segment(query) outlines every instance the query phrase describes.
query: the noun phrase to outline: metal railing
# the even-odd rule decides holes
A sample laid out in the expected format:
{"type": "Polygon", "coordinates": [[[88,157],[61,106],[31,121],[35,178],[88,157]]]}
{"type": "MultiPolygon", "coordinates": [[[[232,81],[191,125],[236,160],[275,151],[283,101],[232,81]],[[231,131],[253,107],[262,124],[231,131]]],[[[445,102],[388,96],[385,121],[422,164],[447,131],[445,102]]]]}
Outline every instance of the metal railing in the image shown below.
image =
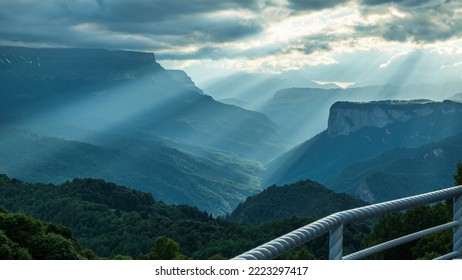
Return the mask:
{"type": "Polygon", "coordinates": [[[313,239],[329,232],[330,233],[329,244],[329,259],[336,260],[348,260],[364,258],[364,257],[423,237],[432,234],[449,229],[453,228],[453,251],[436,259],[449,259],[462,258],[462,185],[445,189],[414,196],[371,205],[335,213],[291,232],[246,252],[233,258],[233,260],[259,260],[272,259],[313,239]],[[414,233],[365,249],[343,257],[343,228],[345,224],[379,216],[393,212],[399,211],[422,205],[433,203],[453,198],[453,221],[448,223],[414,233]]]}

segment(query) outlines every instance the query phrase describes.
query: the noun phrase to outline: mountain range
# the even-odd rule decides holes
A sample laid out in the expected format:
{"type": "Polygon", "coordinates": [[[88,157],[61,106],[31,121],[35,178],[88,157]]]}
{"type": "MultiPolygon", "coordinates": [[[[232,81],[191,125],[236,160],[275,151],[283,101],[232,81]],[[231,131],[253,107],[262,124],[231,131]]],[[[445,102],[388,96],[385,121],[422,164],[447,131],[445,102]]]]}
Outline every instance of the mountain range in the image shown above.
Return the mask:
{"type": "MultiPolygon", "coordinates": [[[[346,192],[369,202],[374,202],[438,188],[446,185],[458,156],[457,135],[462,132],[462,106],[452,86],[448,91],[433,85],[394,85],[340,88],[333,84],[322,84],[289,74],[277,76],[244,73],[211,83],[202,91],[183,70],[165,70],[156,60],[154,54],[119,50],[30,48],[1,46],[0,71],[0,172],[28,181],[61,184],[76,178],[99,178],[153,193],[156,198],[167,203],[193,205],[216,216],[229,214],[245,199],[274,184],[281,185],[306,180],[317,181],[338,192],[346,192]],[[398,173],[400,165],[411,164],[409,158],[417,163],[412,173],[398,173]],[[249,105],[247,109],[217,101],[213,98],[244,106],[249,105]],[[431,173],[429,167],[438,162],[440,168],[431,173]],[[394,99],[409,99],[416,96],[420,99],[401,101],[394,99]],[[400,180],[405,186],[393,187],[400,180]],[[437,101],[446,98],[457,101],[437,101]],[[417,160],[426,155],[425,161],[417,160]]],[[[302,214],[323,214],[309,208],[302,214]]],[[[314,189],[305,189],[306,194],[314,193],[314,189]]],[[[270,195],[281,196],[273,190],[270,195]]],[[[312,199],[321,199],[319,193],[312,199]]]]}
{"type": "Polygon", "coordinates": [[[262,104],[269,100],[276,91],[292,87],[315,88],[322,88],[326,89],[339,88],[336,84],[323,84],[317,83],[305,78],[301,75],[292,73],[284,73],[277,75],[249,73],[239,73],[230,76],[212,79],[203,85],[204,92],[221,101],[226,103],[236,105],[238,104],[246,106],[244,108],[258,111],[262,104]]]}
{"type": "Polygon", "coordinates": [[[82,49],[37,49],[13,47],[0,47],[0,51],[8,63],[0,64],[0,83],[2,118],[19,125],[37,130],[44,128],[49,132],[54,127],[56,136],[64,137],[68,135],[60,135],[64,127],[82,128],[91,131],[117,134],[145,140],[163,138],[165,142],[171,141],[191,144],[209,149],[228,151],[253,160],[267,161],[285,149],[289,143],[282,138],[281,129],[262,114],[217,102],[197,88],[184,72],[166,70],[157,63],[152,53],[82,49]]]}
{"type": "Polygon", "coordinates": [[[248,196],[260,190],[260,182],[256,174],[262,169],[259,164],[237,159],[224,154],[215,153],[214,157],[202,157],[169,147],[161,143],[145,142],[139,140],[127,139],[123,142],[104,146],[40,135],[20,130],[7,129],[0,129],[0,170],[10,175],[31,182],[46,182],[59,184],[75,178],[102,178],[137,189],[151,192],[158,198],[168,203],[196,205],[215,215],[222,215],[233,210],[236,205],[248,196]]]}
{"type": "MultiPolygon", "coordinates": [[[[0,256],[7,250],[20,250],[12,255],[39,258],[36,253],[27,254],[29,244],[19,244],[7,222],[21,220],[18,226],[39,225],[38,240],[61,240],[72,248],[74,258],[93,258],[97,256],[147,259],[152,255],[153,240],[170,241],[182,256],[198,259],[213,258],[229,258],[326,215],[343,210],[451,186],[456,163],[462,161],[462,102],[456,84],[447,87],[423,84],[411,85],[392,85],[340,88],[336,84],[311,81],[289,73],[277,76],[243,73],[209,83],[202,91],[184,71],[163,69],[152,53],[100,49],[30,48],[0,46],[0,237],[8,246],[0,248],[0,256]],[[23,212],[46,222],[36,221],[15,211],[23,212]]],[[[327,238],[320,238],[313,243],[281,257],[286,259],[327,258],[327,238]]],[[[359,250],[371,227],[355,224],[345,227],[345,252],[359,250]]]]}
{"type": "MultiPolygon", "coordinates": [[[[289,151],[267,165],[267,172],[266,183],[284,184],[308,178],[324,183],[329,187],[332,179],[337,178],[334,185],[336,191],[347,192],[358,195],[357,191],[350,191],[354,187],[348,183],[337,183],[355,175],[351,173],[341,173],[352,163],[370,160],[361,167],[379,169],[380,165],[367,165],[381,161],[373,159],[385,152],[400,148],[415,148],[428,144],[437,142],[462,132],[462,104],[450,101],[436,102],[425,100],[413,101],[389,101],[362,103],[338,102],[331,107],[327,130],[289,151]]],[[[448,181],[439,181],[435,179],[427,187],[406,189],[395,194],[371,196],[361,196],[362,199],[374,202],[405,195],[413,194],[444,186],[448,181]]],[[[452,170],[447,167],[456,165],[452,156],[445,166],[445,176],[450,177],[452,170]]],[[[382,176],[377,176],[376,180],[382,180],[382,176]]],[[[401,153],[395,151],[395,156],[401,153]]],[[[412,166],[412,161],[407,163],[412,166]]],[[[382,194],[387,192],[382,190],[382,194]]]]}
{"type": "Polygon", "coordinates": [[[1,134],[2,171],[28,181],[61,183],[76,177],[90,177],[106,179],[135,188],[153,192],[160,199],[170,203],[186,203],[197,206],[217,215],[228,213],[247,196],[262,188],[255,174],[261,169],[259,161],[266,162],[288,148],[289,142],[282,137],[284,129],[273,123],[263,114],[220,103],[203,93],[184,72],[165,69],[157,63],[153,54],[135,52],[92,49],[40,49],[16,47],[0,47],[3,63],[0,63],[0,123],[3,128],[1,134]]]}
{"type": "Polygon", "coordinates": [[[267,116],[273,121],[279,125],[290,129],[291,139],[296,142],[303,142],[328,128],[328,120],[331,106],[340,101],[361,102],[369,102],[387,100],[400,100],[427,99],[437,101],[442,101],[455,93],[452,88],[445,89],[438,86],[425,84],[403,86],[391,85],[342,88],[325,89],[321,88],[297,88],[293,87],[280,90],[275,93],[272,98],[263,103],[257,110],[267,116]]]}

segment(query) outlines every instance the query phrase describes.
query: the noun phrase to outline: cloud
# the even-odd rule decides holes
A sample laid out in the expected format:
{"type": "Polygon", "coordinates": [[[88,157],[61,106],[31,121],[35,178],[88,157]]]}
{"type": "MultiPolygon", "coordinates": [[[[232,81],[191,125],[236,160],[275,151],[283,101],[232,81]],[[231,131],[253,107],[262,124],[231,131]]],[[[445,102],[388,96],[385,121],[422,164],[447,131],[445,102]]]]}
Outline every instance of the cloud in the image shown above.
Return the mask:
{"type": "Polygon", "coordinates": [[[365,16],[378,15],[388,15],[388,18],[372,23],[360,24],[356,26],[356,31],[362,34],[362,36],[379,36],[388,41],[423,43],[431,43],[439,41],[443,41],[462,36],[462,21],[460,21],[462,14],[462,5],[461,1],[436,0],[363,0],[361,3],[372,6],[366,6],[362,7],[362,11],[365,16]],[[393,4],[393,6],[385,5],[381,4],[393,4]]]}
{"type": "Polygon", "coordinates": [[[396,4],[409,7],[423,5],[429,2],[431,2],[434,0],[361,0],[360,3],[367,5],[373,5],[392,4],[396,4]]]}
{"type": "Polygon", "coordinates": [[[112,48],[126,45],[125,49],[133,47],[140,50],[152,50],[157,46],[171,47],[216,42],[224,42],[237,40],[261,32],[262,27],[253,15],[252,9],[256,9],[257,0],[239,1],[223,0],[219,1],[199,0],[191,0],[186,2],[182,0],[133,0],[129,1],[119,0],[80,0],[70,1],[46,0],[40,1],[26,0],[0,1],[0,37],[3,41],[39,43],[64,46],[85,47],[93,42],[95,47],[101,47],[112,48]]]}
{"type": "Polygon", "coordinates": [[[334,7],[338,5],[350,2],[350,0],[307,0],[303,1],[297,0],[289,0],[289,7],[295,11],[317,10],[320,10],[334,7]]]}
{"type": "MultiPolygon", "coordinates": [[[[341,69],[337,62],[351,52],[379,50],[390,45],[405,46],[423,45],[460,38],[462,34],[462,1],[434,0],[225,0],[75,0],[71,1],[53,0],[17,0],[13,1],[0,1],[0,44],[82,47],[153,51],[159,59],[174,61],[184,64],[190,61],[227,61],[228,65],[254,71],[259,67],[266,67],[274,72],[286,69],[296,69],[317,64],[324,65],[335,64],[336,69],[341,69]]],[[[390,55],[376,63],[376,67],[383,65],[394,55],[390,55]]],[[[392,65],[397,60],[389,60],[392,65]]]]}
{"type": "Polygon", "coordinates": [[[129,1],[123,0],[106,1],[102,0],[100,2],[104,2],[104,6],[105,10],[104,17],[109,20],[113,20],[131,22],[149,22],[175,18],[188,17],[192,15],[198,16],[217,11],[237,9],[245,9],[250,10],[255,9],[258,2],[257,0],[251,0],[247,1],[241,0],[236,1],[228,0],[215,1],[205,0],[190,0],[186,2],[183,0],[133,0],[129,1]]]}
{"type": "Polygon", "coordinates": [[[332,49],[329,43],[324,42],[312,41],[307,41],[302,47],[296,48],[295,49],[305,54],[311,54],[320,51],[328,51],[332,49]]]}
{"type": "Polygon", "coordinates": [[[225,49],[217,47],[207,46],[208,47],[203,47],[197,50],[192,51],[188,51],[176,53],[172,53],[158,54],[157,58],[161,60],[184,60],[203,59],[207,59],[216,60],[230,57],[235,56],[225,49]]]}
{"type": "Polygon", "coordinates": [[[306,55],[312,54],[318,52],[327,52],[333,49],[332,48],[331,43],[341,39],[333,36],[323,35],[318,36],[308,36],[302,39],[297,43],[292,43],[290,48],[287,49],[286,52],[297,51],[303,54],[308,54],[306,55]]]}

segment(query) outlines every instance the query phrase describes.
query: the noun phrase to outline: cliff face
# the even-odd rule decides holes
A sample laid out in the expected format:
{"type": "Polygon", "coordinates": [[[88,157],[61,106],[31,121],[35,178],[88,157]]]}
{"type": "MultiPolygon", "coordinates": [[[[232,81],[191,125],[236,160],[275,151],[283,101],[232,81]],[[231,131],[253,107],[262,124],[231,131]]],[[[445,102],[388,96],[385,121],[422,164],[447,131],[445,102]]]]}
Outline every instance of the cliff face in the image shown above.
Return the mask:
{"type": "Polygon", "coordinates": [[[59,127],[63,125],[99,131],[103,129],[105,133],[116,131],[120,134],[145,139],[164,137],[191,145],[202,146],[206,143],[215,149],[229,150],[237,154],[267,160],[284,149],[287,142],[279,136],[279,128],[262,114],[247,111],[217,102],[202,92],[184,71],[166,70],[155,61],[155,56],[151,53],[89,49],[37,49],[0,46],[0,120],[18,120],[29,123],[31,119],[40,119],[44,124],[40,127],[59,127]],[[262,148],[262,152],[256,151],[262,148]]]}
{"type": "MultiPolygon", "coordinates": [[[[244,197],[260,188],[259,181],[255,174],[261,170],[260,164],[245,159],[267,161],[286,148],[287,142],[282,136],[279,128],[264,115],[217,102],[201,92],[183,71],[167,71],[156,62],[154,55],[149,53],[87,49],[37,49],[13,47],[0,47],[0,127],[9,127],[87,144],[97,148],[88,150],[67,142],[50,140],[44,142],[21,135],[1,147],[0,170],[7,168],[1,166],[2,159],[7,158],[3,163],[11,167],[9,173],[17,172],[19,179],[29,174],[28,181],[43,182],[58,181],[79,177],[95,177],[118,182],[127,186],[151,191],[161,200],[172,203],[195,205],[212,213],[223,214],[230,211],[244,197]],[[114,156],[105,153],[99,147],[114,151],[114,156]],[[21,162],[24,166],[10,163],[21,162]],[[196,175],[204,171],[204,176],[196,175]],[[25,152],[20,157],[19,151],[25,152]],[[91,167],[93,163],[100,166],[91,167]]],[[[5,140],[0,130],[0,147],[5,140]]]]}
{"type": "MultiPolygon", "coordinates": [[[[310,140],[300,145],[267,165],[268,179],[264,178],[266,184],[285,184],[308,178],[323,183],[327,183],[329,179],[338,176],[343,169],[350,164],[375,157],[387,151],[399,148],[416,148],[457,134],[462,132],[462,104],[450,101],[435,102],[420,100],[418,101],[390,101],[363,103],[337,102],[332,106],[328,129],[310,140]]],[[[368,192],[368,184],[366,180],[359,188],[364,199],[374,199],[368,192]]],[[[437,150],[433,154],[441,155],[441,151],[437,150]]]]}
{"type": "Polygon", "coordinates": [[[20,75],[28,75],[45,79],[53,79],[57,78],[66,79],[76,79],[96,81],[133,79],[136,77],[141,77],[162,69],[162,67],[156,62],[154,54],[137,52],[104,50],[98,49],[37,49],[14,47],[0,46],[0,69],[3,79],[10,78],[14,78],[20,75]]]}
{"type": "Polygon", "coordinates": [[[171,84],[172,79],[156,61],[154,54],[148,53],[94,49],[40,49],[16,47],[0,47],[0,97],[2,101],[0,109],[4,113],[15,114],[40,110],[45,106],[50,108],[52,104],[72,102],[79,98],[83,98],[138,80],[148,81],[146,85],[153,87],[165,82],[171,84]]]}
{"type": "MultiPolygon", "coordinates": [[[[180,83],[157,62],[153,53],[96,49],[72,49],[68,48],[58,49],[46,48],[42,49],[0,46],[0,109],[0,120],[4,115],[8,118],[30,118],[31,114],[42,114],[45,107],[48,111],[65,106],[72,106],[84,99],[102,103],[113,103],[117,96],[125,95],[130,96],[131,101],[126,103],[124,108],[135,108],[140,104],[130,103],[141,98],[145,99],[144,103],[149,102],[153,103],[162,98],[173,98],[179,94],[191,95],[200,92],[185,72],[180,83]],[[99,101],[91,98],[101,95],[107,96],[107,100],[99,101]],[[138,96],[143,93],[143,97],[138,96]]],[[[114,114],[113,110],[107,114],[114,114]]]]}
{"type": "Polygon", "coordinates": [[[450,101],[438,102],[433,102],[426,100],[417,100],[415,101],[389,101],[365,103],[338,102],[333,105],[330,110],[327,133],[331,137],[335,137],[341,135],[345,136],[350,134],[363,128],[370,127],[382,128],[393,123],[403,123],[415,119],[423,117],[438,118],[449,113],[462,112],[462,104],[450,101]]]}

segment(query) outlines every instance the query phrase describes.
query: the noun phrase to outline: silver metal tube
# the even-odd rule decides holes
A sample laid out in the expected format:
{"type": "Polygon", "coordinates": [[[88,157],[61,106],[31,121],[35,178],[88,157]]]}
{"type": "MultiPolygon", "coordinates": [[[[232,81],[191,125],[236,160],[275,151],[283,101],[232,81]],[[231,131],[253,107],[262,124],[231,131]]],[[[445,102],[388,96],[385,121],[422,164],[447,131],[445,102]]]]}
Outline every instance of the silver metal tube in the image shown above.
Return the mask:
{"type": "Polygon", "coordinates": [[[449,229],[456,227],[460,224],[456,220],[442,225],[437,226],[404,236],[370,247],[343,257],[344,260],[353,260],[362,259],[367,256],[389,249],[409,242],[429,235],[449,229]]]}
{"type": "Polygon", "coordinates": [[[462,258],[462,196],[459,196],[453,199],[453,219],[459,223],[457,227],[454,228],[453,233],[453,251],[458,253],[458,257],[456,258],[462,258]]]}
{"type": "Polygon", "coordinates": [[[449,253],[434,259],[435,260],[451,260],[456,258],[459,257],[459,253],[457,252],[452,252],[450,253],[449,253]]]}
{"type": "Polygon", "coordinates": [[[343,251],[343,224],[342,224],[330,231],[329,248],[329,259],[332,260],[340,260],[342,259],[343,251]]]}
{"type": "MultiPolygon", "coordinates": [[[[265,245],[271,245],[271,251],[269,251],[267,246],[263,246],[257,247],[232,259],[269,259],[274,258],[319,236],[327,233],[340,226],[340,225],[383,215],[389,213],[406,209],[421,205],[432,203],[451,198],[458,197],[454,204],[458,210],[454,212],[454,216],[462,225],[462,186],[458,186],[427,193],[362,207],[335,213],[322,219],[307,225],[264,244],[265,245]]],[[[454,231],[454,247],[457,252],[462,253],[462,229],[460,225],[454,231]]]]}

